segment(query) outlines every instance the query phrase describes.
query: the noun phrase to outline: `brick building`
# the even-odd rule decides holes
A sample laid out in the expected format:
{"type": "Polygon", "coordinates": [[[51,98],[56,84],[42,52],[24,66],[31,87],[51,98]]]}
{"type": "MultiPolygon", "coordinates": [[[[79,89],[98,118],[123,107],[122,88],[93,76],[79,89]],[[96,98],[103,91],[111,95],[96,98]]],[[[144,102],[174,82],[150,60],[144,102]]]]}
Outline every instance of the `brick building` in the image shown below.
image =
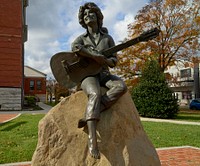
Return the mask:
{"type": "Polygon", "coordinates": [[[46,100],[46,77],[47,75],[39,71],[28,66],[24,66],[24,92],[25,96],[38,96],[36,97],[40,99],[40,101],[45,102],[46,100]]]}
{"type": "Polygon", "coordinates": [[[23,82],[24,64],[24,43],[27,39],[26,11],[26,7],[28,6],[28,0],[1,0],[0,3],[0,110],[21,110],[23,103],[23,88],[24,80],[23,82]]]}

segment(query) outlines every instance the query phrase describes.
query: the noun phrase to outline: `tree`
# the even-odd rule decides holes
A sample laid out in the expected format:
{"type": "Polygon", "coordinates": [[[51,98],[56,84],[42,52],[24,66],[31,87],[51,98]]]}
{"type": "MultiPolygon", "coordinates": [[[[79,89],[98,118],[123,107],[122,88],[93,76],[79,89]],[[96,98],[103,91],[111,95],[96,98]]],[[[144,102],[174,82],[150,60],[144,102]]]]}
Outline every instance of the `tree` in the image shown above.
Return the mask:
{"type": "Polygon", "coordinates": [[[46,91],[47,95],[47,99],[51,104],[52,102],[55,88],[56,80],[55,80],[51,78],[48,78],[50,79],[46,81],[46,89],[47,93],[46,91]]]}
{"type": "Polygon", "coordinates": [[[175,64],[175,60],[184,59],[190,60],[197,55],[197,51],[200,50],[200,45],[198,41],[200,34],[200,5],[199,0],[151,0],[149,4],[143,7],[138,13],[135,18],[135,22],[129,25],[128,24],[129,38],[133,38],[137,36],[142,33],[142,32],[155,27],[158,27],[161,31],[160,35],[155,39],[147,42],[143,42],[136,45],[128,48],[122,51],[121,55],[119,55],[119,62],[118,67],[116,71],[118,75],[124,76],[126,80],[128,85],[134,84],[134,78],[136,71],[140,71],[145,61],[149,59],[155,59],[158,61],[162,71],[164,71],[168,67],[175,64]]]}
{"type": "Polygon", "coordinates": [[[47,80],[46,86],[47,94],[48,99],[51,104],[53,100],[54,97],[55,99],[55,103],[56,105],[59,101],[61,97],[66,97],[70,95],[71,91],[65,87],[61,86],[55,79],[49,78],[51,79],[47,80]]]}
{"type": "Polygon", "coordinates": [[[60,100],[62,97],[66,97],[70,95],[70,90],[65,87],[61,86],[59,83],[56,83],[54,88],[55,98],[55,103],[57,104],[60,100]]]}
{"type": "Polygon", "coordinates": [[[140,115],[145,117],[164,118],[173,118],[176,114],[178,111],[178,107],[177,100],[173,94],[172,90],[167,85],[164,73],[161,70],[159,65],[157,61],[153,60],[146,62],[143,71],[142,69],[142,73],[140,81],[137,85],[137,86],[133,88],[132,95],[133,101],[134,101],[140,115]]]}

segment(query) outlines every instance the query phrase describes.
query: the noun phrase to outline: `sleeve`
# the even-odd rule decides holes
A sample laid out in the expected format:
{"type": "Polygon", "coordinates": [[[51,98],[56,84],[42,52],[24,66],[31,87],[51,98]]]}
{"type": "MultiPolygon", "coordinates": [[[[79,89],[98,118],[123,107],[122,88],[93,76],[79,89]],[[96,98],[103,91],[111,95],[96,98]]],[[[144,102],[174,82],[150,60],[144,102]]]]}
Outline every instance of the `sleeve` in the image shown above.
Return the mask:
{"type": "Polygon", "coordinates": [[[74,52],[78,52],[83,48],[84,44],[82,39],[80,35],[79,37],[77,37],[74,41],[71,46],[72,51],[74,52]]]}
{"type": "MultiPolygon", "coordinates": [[[[117,56],[116,55],[118,54],[114,53],[113,54],[109,56],[109,60],[110,59],[113,61],[114,65],[115,67],[118,61],[117,56]]],[[[115,46],[115,43],[112,37],[110,36],[109,35],[110,40],[109,38],[109,47],[111,47],[115,46]]]]}

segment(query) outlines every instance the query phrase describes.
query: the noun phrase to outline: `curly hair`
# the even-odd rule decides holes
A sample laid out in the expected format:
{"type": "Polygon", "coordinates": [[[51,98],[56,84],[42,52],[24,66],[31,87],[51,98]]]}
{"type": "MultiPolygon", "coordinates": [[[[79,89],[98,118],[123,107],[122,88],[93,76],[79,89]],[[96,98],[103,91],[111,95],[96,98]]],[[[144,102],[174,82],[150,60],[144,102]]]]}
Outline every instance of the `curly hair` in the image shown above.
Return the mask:
{"type": "Polygon", "coordinates": [[[87,29],[87,27],[84,21],[84,13],[85,9],[89,9],[96,13],[99,27],[101,30],[103,23],[103,15],[100,9],[95,3],[91,2],[88,2],[86,3],[82,6],[80,6],[79,12],[78,16],[80,25],[82,25],[83,28],[87,29]]]}

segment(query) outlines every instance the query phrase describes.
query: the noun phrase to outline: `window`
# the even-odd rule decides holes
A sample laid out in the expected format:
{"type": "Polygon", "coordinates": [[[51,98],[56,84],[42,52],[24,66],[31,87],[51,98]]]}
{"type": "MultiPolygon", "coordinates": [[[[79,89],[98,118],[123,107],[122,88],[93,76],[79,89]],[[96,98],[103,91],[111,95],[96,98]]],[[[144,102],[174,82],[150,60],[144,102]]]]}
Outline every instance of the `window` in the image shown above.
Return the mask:
{"type": "Polygon", "coordinates": [[[180,74],[181,78],[191,77],[191,68],[186,69],[180,70],[180,74]]]}
{"type": "Polygon", "coordinates": [[[30,90],[34,90],[35,89],[34,86],[34,81],[32,79],[30,82],[30,90]]]}
{"type": "Polygon", "coordinates": [[[42,83],[39,79],[37,82],[37,90],[42,90],[42,83]]]}
{"type": "Polygon", "coordinates": [[[190,91],[184,91],[186,92],[182,92],[182,99],[192,99],[192,92],[190,91]]]}

